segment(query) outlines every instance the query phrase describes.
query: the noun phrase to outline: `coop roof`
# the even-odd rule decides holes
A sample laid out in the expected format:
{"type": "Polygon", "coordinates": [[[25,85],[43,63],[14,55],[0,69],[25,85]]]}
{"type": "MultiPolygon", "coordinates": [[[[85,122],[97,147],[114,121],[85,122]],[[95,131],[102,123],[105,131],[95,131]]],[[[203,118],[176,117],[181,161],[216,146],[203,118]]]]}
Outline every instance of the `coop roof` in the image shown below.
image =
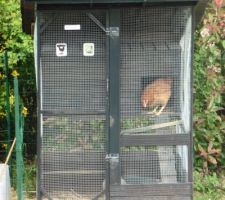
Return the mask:
{"type": "Polygon", "coordinates": [[[56,4],[103,4],[117,4],[136,3],[159,3],[163,5],[163,4],[176,3],[190,3],[197,4],[196,9],[196,21],[200,20],[203,13],[204,13],[204,9],[209,0],[21,0],[22,25],[23,31],[29,34],[32,34],[35,15],[35,3],[42,4],[47,4],[51,5],[56,4]]]}
{"type": "Polygon", "coordinates": [[[196,2],[199,0],[25,0],[28,2],[38,2],[50,4],[48,3],[54,3],[54,4],[59,2],[62,3],[80,3],[78,4],[85,3],[91,3],[89,4],[98,3],[137,3],[141,2],[142,3],[147,3],[162,2],[166,3],[164,2],[196,2]]]}

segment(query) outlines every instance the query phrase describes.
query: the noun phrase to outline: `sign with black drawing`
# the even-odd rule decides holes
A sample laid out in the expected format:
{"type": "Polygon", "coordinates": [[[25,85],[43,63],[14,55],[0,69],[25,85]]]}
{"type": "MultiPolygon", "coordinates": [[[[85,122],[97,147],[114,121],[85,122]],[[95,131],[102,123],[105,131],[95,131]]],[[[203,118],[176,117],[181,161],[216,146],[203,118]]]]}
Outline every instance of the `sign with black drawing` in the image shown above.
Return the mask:
{"type": "Polygon", "coordinates": [[[67,56],[67,44],[65,43],[57,43],[56,46],[56,56],[60,57],[65,56],[67,56]]]}
{"type": "Polygon", "coordinates": [[[93,52],[95,52],[94,43],[84,43],[83,46],[83,56],[94,56],[95,53],[93,52]]]}

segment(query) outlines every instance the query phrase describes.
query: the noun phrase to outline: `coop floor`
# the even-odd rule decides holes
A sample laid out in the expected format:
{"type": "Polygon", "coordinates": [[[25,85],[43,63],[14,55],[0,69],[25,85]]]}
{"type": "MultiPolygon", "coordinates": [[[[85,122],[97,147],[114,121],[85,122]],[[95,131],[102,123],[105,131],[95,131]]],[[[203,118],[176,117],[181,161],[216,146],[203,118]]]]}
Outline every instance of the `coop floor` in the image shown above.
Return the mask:
{"type": "MultiPolygon", "coordinates": [[[[89,195],[83,196],[74,192],[64,192],[66,191],[60,192],[58,191],[56,194],[55,192],[53,197],[52,195],[52,199],[55,200],[63,200],[61,199],[66,200],[89,200],[94,198],[92,197],[96,195],[95,194],[91,194],[89,195]]],[[[32,193],[26,194],[25,193],[24,197],[25,195],[24,200],[36,200],[36,192],[34,191],[30,192],[32,193]]],[[[16,192],[13,188],[12,190],[11,196],[11,200],[16,200],[18,199],[17,196],[16,192]]],[[[98,200],[105,200],[103,199],[105,198],[102,197],[98,198],[98,200]]],[[[48,200],[48,198],[42,198],[42,200],[48,200]]]]}

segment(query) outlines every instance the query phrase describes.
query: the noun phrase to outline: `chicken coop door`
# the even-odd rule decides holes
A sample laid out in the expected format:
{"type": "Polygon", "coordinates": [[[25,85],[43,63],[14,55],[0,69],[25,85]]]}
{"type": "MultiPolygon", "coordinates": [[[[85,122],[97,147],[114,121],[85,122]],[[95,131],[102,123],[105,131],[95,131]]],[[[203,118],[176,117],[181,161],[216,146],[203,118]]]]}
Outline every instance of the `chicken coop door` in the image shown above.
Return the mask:
{"type": "Polygon", "coordinates": [[[180,7],[149,7],[134,7],[90,9],[68,7],[51,10],[39,8],[37,16],[37,68],[39,96],[39,109],[38,186],[38,199],[61,200],[110,200],[192,200],[191,153],[191,66],[192,8],[188,6],[180,7]]]}

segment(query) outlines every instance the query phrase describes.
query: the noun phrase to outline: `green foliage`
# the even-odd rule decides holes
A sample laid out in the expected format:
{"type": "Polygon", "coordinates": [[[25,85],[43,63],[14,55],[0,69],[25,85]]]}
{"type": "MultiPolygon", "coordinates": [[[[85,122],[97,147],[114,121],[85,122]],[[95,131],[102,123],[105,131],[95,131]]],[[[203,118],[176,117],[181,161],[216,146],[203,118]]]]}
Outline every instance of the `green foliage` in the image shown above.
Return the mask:
{"type": "Polygon", "coordinates": [[[25,168],[24,173],[25,171],[24,182],[24,186],[26,191],[35,191],[36,189],[36,169],[37,169],[36,165],[34,161],[27,161],[25,164],[25,168]]]}
{"type": "MultiPolygon", "coordinates": [[[[35,191],[36,191],[36,172],[37,168],[36,164],[36,160],[32,159],[34,160],[26,160],[24,166],[24,172],[23,183],[24,183],[23,187],[26,192],[25,196],[29,196],[27,197],[33,196],[33,193],[30,192],[35,191]]],[[[14,188],[16,188],[16,168],[15,157],[10,164],[11,170],[11,186],[14,188]]],[[[12,155],[15,156],[15,154],[12,155]]],[[[15,193],[14,195],[16,195],[15,193]]]]}
{"type": "Polygon", "coordinates": [[[130,119],[126,119],[122,120],[121,124],[121,128],[122,130],[124,129],[128,129],[137,128],[149,126],[154,123],[152,121],[152,120],[148,118],[144,117],[135,117],[137,118],[130,119]]]}
{"type": "Polygon", "coordinates": [[[20,0],[1,0],[0,3],[0,14],[1,12],[0,19],[0,53],[2,54],[3,50],[7,49],[9,52],[9,64],[10,68],[17,67],[22,67],[17,65],[19,64],[24,64],[27,60],[28,59],[28,55],[32,56],[33,50],[32,40],[31,36],[29,36],[22,32],[21,25],[20,0]]]}
{"type": "Polygon", "coordinates": [[[224,94],[225,87],[224,84],[225,62],[224,58],[225,54],[225,8],[216,7],[212,2],[207,9],[205,16],[195,35],[196,39],[194,61],[194,91],[195,95],[194,110],[194,138],[195,160],[195,166],[198,170],[202,170],[206,173],[208,173],[209,169],[220,169],[225,163],[225,150],[224,146],[225,136],[225,123],[224,116],[220,112],[225,109],[224,106],[225,101],[224,94]]]}
{"type": "MultiPolygon", "coordinates": [[[[6,129],[5,97],[6,94],[4,80],[6,76],[3,69],[3,60],[2,58],[5,50],[9,51],[8,52],[9,60],[9,70],[8,75],[10,82],[10,95],[12,115],[12,125],[14,124],[13,117],[13,109],[12,107],[14,102],[13,89],[13,78],[11,74],[13,70],[17,70],[19,74],[19,89],[20,97],[25,105],[28,109],[28,115],[26,119],[25,118],[25,123],[30,125],[25,127],[26,135],[24,139],[30,143],[36,140],[36,96],[35,77],[33,57],[33,38],[22,31],[22,24],[20,8],[20,0],[1,0],[0,3],[0,69],[0,128],[4,130],[6,129]]],[[[0,134],[0,139],[2,140],[6,139],[6,134],[0,134]]],[[[33,149],[35,149],[35,145],[33,145],[33,149]]]]}
{"type": "Polygon", "coordinates": [[[46,144],[43,148],[47,151],[63,151],[63,150],[67,151],[92,150],[104,150],[105,146],[104,147],[105,141],[105,120],[101,119],[83,120],[76,120],[73,118],[66,116],[62,117],[49,117],[43,121],[44,130],[49,131],[44,137],[46,144]]]}
{"type": "Polygon", "coordinates": [[[225,191],[224,176],[220,177],[215,173],[213,173],[209,175],[205,175],[196,171],[194,174],[194,188],[196,192],[196,200],[207,200],[205,199],[220,200],[225,199],[225,191]]]}

